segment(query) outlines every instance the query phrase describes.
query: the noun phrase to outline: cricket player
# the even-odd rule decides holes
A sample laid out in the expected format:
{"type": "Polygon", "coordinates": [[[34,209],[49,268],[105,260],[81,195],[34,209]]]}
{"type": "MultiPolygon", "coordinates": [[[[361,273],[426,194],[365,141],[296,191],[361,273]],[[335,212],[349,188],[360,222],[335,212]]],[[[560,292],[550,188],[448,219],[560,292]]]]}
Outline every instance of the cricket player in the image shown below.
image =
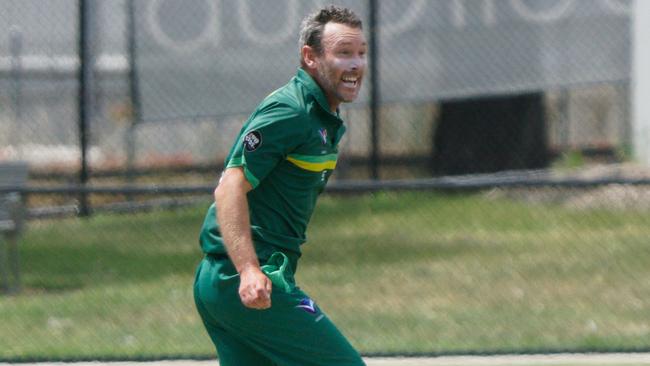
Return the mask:
{"type": "Polygon", "coordinates": [[[197,309],[216,348],[222,366],[285,366],[365,365],[358,353],[310,297],[297,287],[294,279],[306,229],[317,200],[336,165],[339,142],[345,130],[339,111],[339,104],[357,99],[366,66],[366,43],[360,19],[350,9],[329,6],[310,15],[303,21],[300,36],[301,65],[296,74],[288,83],[265,98],[245,123],[226,160],[226,168],[214,193],[215,202],[208,210],[200,235],[200,245],[206,255],[197,269],[194,291],[197,309]]]}

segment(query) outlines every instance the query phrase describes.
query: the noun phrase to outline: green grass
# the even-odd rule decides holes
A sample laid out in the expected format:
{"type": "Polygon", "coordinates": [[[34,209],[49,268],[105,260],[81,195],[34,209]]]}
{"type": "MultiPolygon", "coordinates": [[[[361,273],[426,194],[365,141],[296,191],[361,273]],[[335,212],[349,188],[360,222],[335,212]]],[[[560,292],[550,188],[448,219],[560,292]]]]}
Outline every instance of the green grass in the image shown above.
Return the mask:
{"type": "MultiPolygon", "coordinates": [[[[567,209],[556,205],[533,205],[472,195],[441,195],[430,193],[387,193],[349,197],[323,197],[312,221],[297,279],[362,352],[445,352],[547,349],[626,349],[650,347],[650,220],[647,212],[567,209]]],[[[199,321],[191,298],[194,269],[201,257],[196,238],[207,205],[189,209],[124,216],[98,215],[92,218],[32,223],[20,243],[25,291],[20,296],[0,297],[0,358],[35,357],[125,357],[214,354],[213,348],[199,321]]]]}

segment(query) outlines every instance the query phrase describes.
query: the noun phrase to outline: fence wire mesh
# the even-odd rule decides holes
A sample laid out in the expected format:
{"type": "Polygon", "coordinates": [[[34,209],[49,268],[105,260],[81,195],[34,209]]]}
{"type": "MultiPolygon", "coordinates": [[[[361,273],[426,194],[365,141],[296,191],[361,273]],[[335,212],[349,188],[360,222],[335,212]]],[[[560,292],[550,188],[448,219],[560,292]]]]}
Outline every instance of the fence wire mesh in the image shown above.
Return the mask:
{"type": "MultiPolygon", "coordinates": [[[[634,163],[629,105],[631,0],[565,0],[403,1],[377,0],[376,50],[380,96],[377,146],[372,146],[369,84],[363,87],[359,100],[341,108],[348,130],[341,144],[337,170],[312,219],[297,277],[299,282],[363,354],[471,353],[635,350],[650,349],[649,214],[650,208],[650,168],[634,163]],[[379,181],[370,181],[373,162],[378,164],[379,181]],[[379,162],[371,161],[373,149],[379,151],[379,162]]],[[[0,295],[0,360],[207,357],[215,354],[194,307],[192,293],[194,270],[202,256],[196,240],[224,159],[245,119],[265,96],[288,81],[299,66],[298,35],[301,19],[326,1],[88,0],[84,3],[91,30],[92,98],[86,99],[89,179],[85,187],[78,186],[81,160],[79,126],[80,80],[80,0],[0,0],[0,163],[27,161],[31,174],[23,193],[28,221],[18,240],[20,289],[0,295]],[[77,217],[81,202],[88,202],[91,216],[77,217]]],[[[13,231],[0,230],[0,274],[10,278],[10,243],[13,231]]],[[[364,18],[368,37],[369,1],[340,1],[364,18]]]]}

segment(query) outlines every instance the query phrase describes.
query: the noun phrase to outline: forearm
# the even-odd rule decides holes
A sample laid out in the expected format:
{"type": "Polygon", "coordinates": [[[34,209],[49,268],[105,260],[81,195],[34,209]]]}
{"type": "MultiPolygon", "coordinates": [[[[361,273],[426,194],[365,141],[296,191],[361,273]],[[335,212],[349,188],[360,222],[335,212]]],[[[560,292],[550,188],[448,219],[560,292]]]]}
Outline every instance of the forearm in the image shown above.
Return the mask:
{"type": "Polygon", "coordinates": [[[253,188],[246,179],[242,168],[227,168],[215,190],[215,200],[217,208],[217,218],[224,243],[229,256],[240,276],[239,295],[244,306],[255,309],[265,309],[271,307],[271,300],[272,284],[270,280],[261,270],[252,239],[248,207],[247,193],[253,188]]]}
{"type": "Polygon", "coordinates": [[[247,197],[247,189],[237,184],[237,180],[229,179],[224,179],[217,188],[215,192],[215,199],[217,206],[217,218],[219,223],[221,234],[229,256],[239,273],[249,267],[259,268],[259,264],[252,240],[247,197]]]}

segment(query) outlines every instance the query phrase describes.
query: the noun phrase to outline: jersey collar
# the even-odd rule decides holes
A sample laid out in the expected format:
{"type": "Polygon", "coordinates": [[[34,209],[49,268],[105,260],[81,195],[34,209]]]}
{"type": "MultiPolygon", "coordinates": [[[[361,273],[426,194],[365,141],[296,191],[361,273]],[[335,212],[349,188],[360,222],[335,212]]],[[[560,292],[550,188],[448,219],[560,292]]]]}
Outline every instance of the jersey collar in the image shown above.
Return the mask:
{"type": "Polygon", "coordinates": [[[303,84],[311,95],[313,95],[315,99],[319,104],[323,110],[324,110],[341,122],[342,122],[338,107],[336,113],[332,112],[329,105],[324,93],[321,88],[311,76],[303,68],[299,68],[296,76],[297,80],[303,84]]]}

